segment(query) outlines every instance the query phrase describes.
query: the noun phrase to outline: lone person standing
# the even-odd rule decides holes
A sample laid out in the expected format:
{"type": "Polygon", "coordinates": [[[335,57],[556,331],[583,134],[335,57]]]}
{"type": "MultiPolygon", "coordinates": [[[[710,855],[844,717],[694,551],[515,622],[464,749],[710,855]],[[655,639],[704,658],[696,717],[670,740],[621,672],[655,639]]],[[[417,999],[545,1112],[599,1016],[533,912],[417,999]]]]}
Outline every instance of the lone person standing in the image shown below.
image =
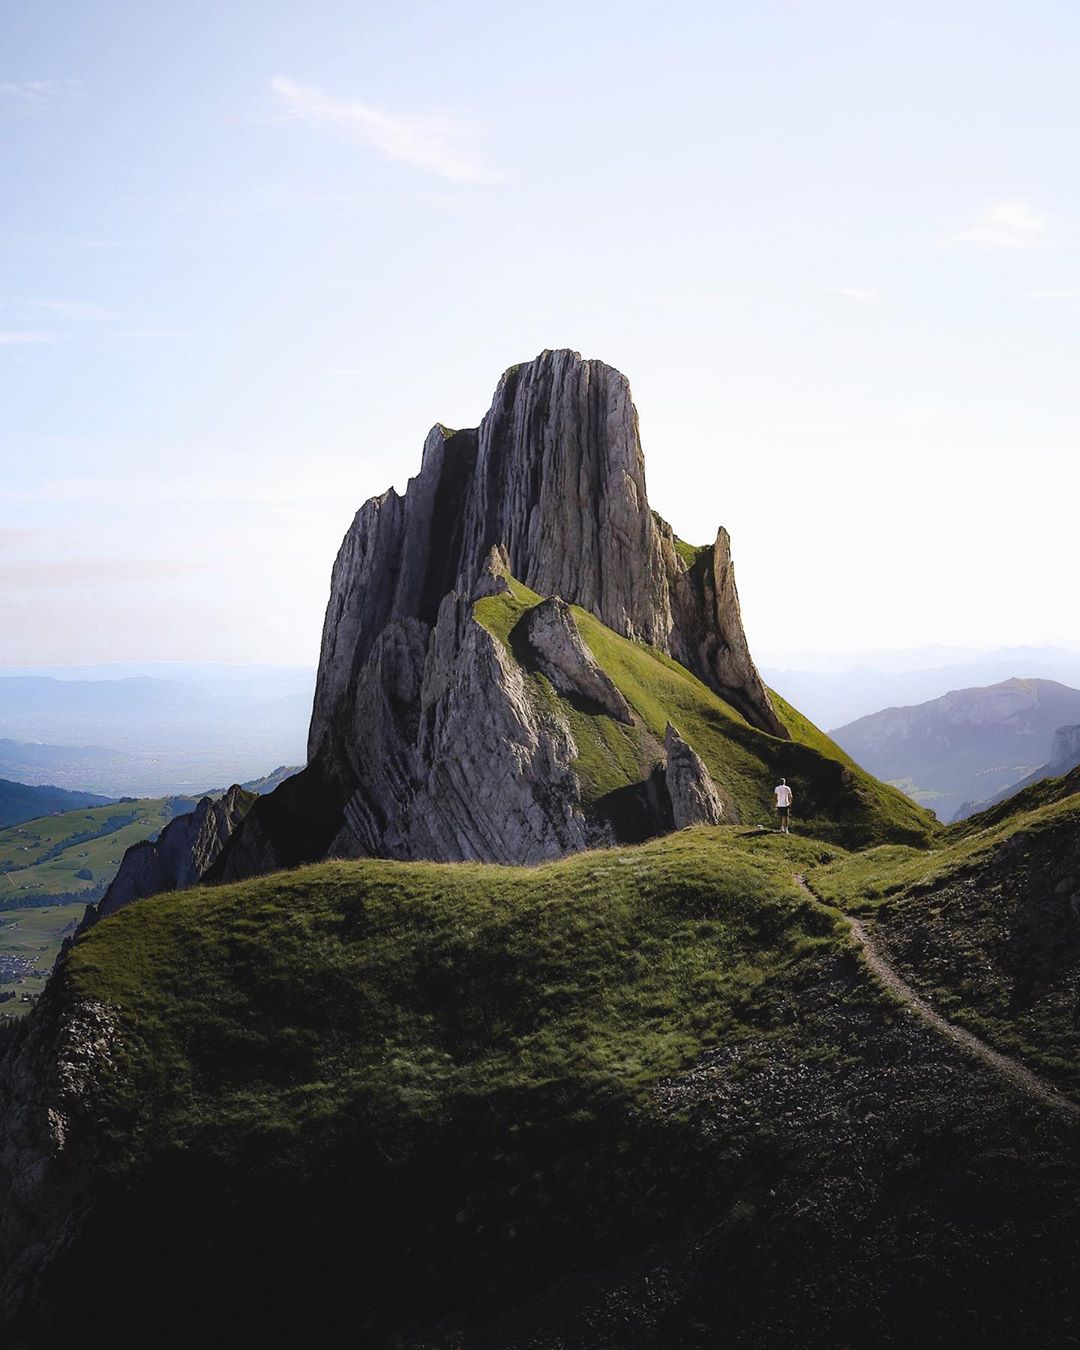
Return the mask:
{"type": "Polygon", "coordinates": [[[776,801],[776,807],[779,823],[779,830],[783,833],[789,833],[789,821],[790,809],[793,799],[793,794],[785,779],[781,778],[779,783],[774,790],[776,801]]]}

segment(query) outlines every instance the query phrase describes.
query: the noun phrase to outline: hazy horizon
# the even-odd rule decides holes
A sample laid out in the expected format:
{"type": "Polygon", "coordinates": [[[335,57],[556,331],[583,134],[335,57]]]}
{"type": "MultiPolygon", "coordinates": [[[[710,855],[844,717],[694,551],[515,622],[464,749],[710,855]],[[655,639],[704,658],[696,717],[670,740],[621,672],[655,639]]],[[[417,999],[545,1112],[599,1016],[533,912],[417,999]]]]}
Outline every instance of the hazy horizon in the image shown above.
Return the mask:
{"type": "Polygon", "coordinates": [[[912,3],[901,8],[771,0],[757,7],[554,2],[538,14],[483,3],[386,9],[327,0],[134,7],[116,0],[43,0],[0,17],[0,165],[10,189],[0,230],[1,663],[6,666],[179,660],[314,665],[336,547],[361,502],[414,474],[431,424],[477,425],[503,368],[559,345],[608,361],[629,376],[639,411],[652,505],[691,543],[730,529],[750,648],[763,665],[780,653],[1079,643],[1064,585],[1072,564],[1072,501],[1062,469],[1075,451],[1072,351],[1080,308],[1080,192],[1067,172],[1080,109],[1070,63],[1080,13],[1063,4],[912,3]]]}

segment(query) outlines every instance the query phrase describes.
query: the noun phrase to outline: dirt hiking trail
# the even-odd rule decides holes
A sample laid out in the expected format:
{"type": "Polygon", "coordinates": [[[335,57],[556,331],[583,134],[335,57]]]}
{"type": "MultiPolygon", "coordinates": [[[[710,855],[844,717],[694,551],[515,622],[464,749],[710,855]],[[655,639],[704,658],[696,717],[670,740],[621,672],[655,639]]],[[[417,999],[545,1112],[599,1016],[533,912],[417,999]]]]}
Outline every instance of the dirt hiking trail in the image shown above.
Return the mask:
{"type": "MultiPolygon", "coordinates": [[[[1009,1082],[1027,1096],[1059,1112],[1080,1120],[1080,1104],[1060,1093],[1015,1059],[992,1048],[972,1033],[948,1021],[920,996],[887,961],[868,933],[860,919],[844,915],[873,975],[900,1000],[902,1004],[921,1017],[941,1035],[958,1045],[1009,1082]]],[[[808,894],[817,899],[803,874],[794,874],[794,881],[808,894]]]]}

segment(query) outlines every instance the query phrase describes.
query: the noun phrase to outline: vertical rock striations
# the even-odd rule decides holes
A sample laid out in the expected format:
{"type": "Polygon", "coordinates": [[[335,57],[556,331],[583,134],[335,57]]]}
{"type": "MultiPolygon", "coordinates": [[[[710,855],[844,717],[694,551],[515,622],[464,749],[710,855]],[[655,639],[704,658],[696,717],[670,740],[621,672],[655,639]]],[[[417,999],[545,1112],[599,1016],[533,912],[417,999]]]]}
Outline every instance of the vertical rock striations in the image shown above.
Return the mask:
{"type": "MultiPolygon", "coordinates": [[[[578,753],[567,719],[530,696],[515,661],[472,615],[475,600],[508,591],[511,577],[548,599],[529,617],[523,633],[537,668],[570,703],[630,725],[632,711],[582,641],[569,605],[584,607],[617,634],[649,644],[683,664],[761,731],[787,738],[745,644],[726,531],[690,563],[671,529],[649,509],[637,417],[626,378],[608,366],[560,349],[507,371],[478,430],[451,431],[438,424],[427,437],[420,471],[401,496],[392,489],[362,506],[344,540],[333,570],[309,740],[309,769],[293,781],[290,799],[309,817],[301,799],[315,791],[335,805],[305,826],[316,857],[333,837],[332,852],[389,856],[529,862],[604,841],[583,814],[573,765],[578,753]]],[[[228,877],[300,859],[284,845],[271,797],[250,814],[214,875],[228,877]]]]}
{"type": "Polygon", "coordinates": [[[478,430],[452,432],[438,425],[427,436],[420,473],[401,497],[392,490],[362,506],[345,538],[333,571],[309,743],[309,759],[331,750],[359,670],[386,624],[412,617],[430,626],[447,591],[471,594],[493,548],[503,550],[510,573],[536,592],[582,606],[619,634],[647,642],[683,662],[760,729],[787,737],[750,657],[744,636],[727,533],[721,529],[710,557],[688,569],[671,531],[648,507],[637,416],[626,377],[608,366],[563,350],[546,353],[502,376],[491,408],[478,430]]]}

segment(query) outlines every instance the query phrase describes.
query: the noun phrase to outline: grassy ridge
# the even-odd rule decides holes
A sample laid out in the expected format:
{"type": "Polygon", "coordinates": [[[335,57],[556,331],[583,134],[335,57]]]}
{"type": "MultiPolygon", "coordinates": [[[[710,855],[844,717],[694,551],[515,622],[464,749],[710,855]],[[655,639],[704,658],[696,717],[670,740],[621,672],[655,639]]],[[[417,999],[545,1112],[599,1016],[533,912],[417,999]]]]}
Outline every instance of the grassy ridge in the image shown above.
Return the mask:
{"type": "Polygon", "coordinates": [[[456,1095],[529,1087],[583,1102],[612,1093],[625,1098],[737,1028],[760,987],[835,933],[835,920],[794,886],[792,870],[819,855],[818,845],[724,830],[688,830],[636,849],[583,854],[537,868],[385,862],[329,863],[230,886],[191,889],[128,907],[79,941],[62,971],[62,983],[73,993],[121,1007],[129,1032],[129,1088],[137,1096],[152,1079],[177,1137],[208,1110],[227,1117],[248,1107],[254,1083],[274,1128],[292,1135],[304,1120],[376,1090],[395,1121],[434,1116],[456,1095]]]}
{"type": "Polygon", "coordinates": [[[782,1033],[784,992],[844,941],[842,926],[794,885],[791,874],[820,855],[817,844],[727,828],[688,830],[638,848],[588,853],[532,869],[459,864],[333,862],[234,885],[187,890],[134,904],[94,928],[72,948],[46,996],[54,1004],[79,997],[106,1001],[120,1011],[124,1044],[96,1119],[107,1122],[102,1165],[138,1209],[115,1214],[99,1240],[139,1230],[164,1206],[174,1238],[191,1224],[197,1246],[232,1215],[241,1234],[220,1257],[229,1267],[277,1259],[257,1247],[290,1225],[335,1234],[332,1251],[304,1252],[301,1267],[343,1264],[350,1283],[371,1281],[369,1302],[395,1321],[380,1288],[388,1281],[414,1301],[451,1299],[466,1276],[475,1292],[478,1270],[505,1296],[509,1281],[593,1258],[597,1244],[622,1242],[636,1212],[651,1226],[664,1207],[654,1190],[639,1194],[645,1156],[660,1149],[659,1176],[678,1173],[647,1106],[647,1088],[718,1041],[782,1033]],[[370,1223],[380,1232],[379,1255],[372,1267],[370,1223]]]}

